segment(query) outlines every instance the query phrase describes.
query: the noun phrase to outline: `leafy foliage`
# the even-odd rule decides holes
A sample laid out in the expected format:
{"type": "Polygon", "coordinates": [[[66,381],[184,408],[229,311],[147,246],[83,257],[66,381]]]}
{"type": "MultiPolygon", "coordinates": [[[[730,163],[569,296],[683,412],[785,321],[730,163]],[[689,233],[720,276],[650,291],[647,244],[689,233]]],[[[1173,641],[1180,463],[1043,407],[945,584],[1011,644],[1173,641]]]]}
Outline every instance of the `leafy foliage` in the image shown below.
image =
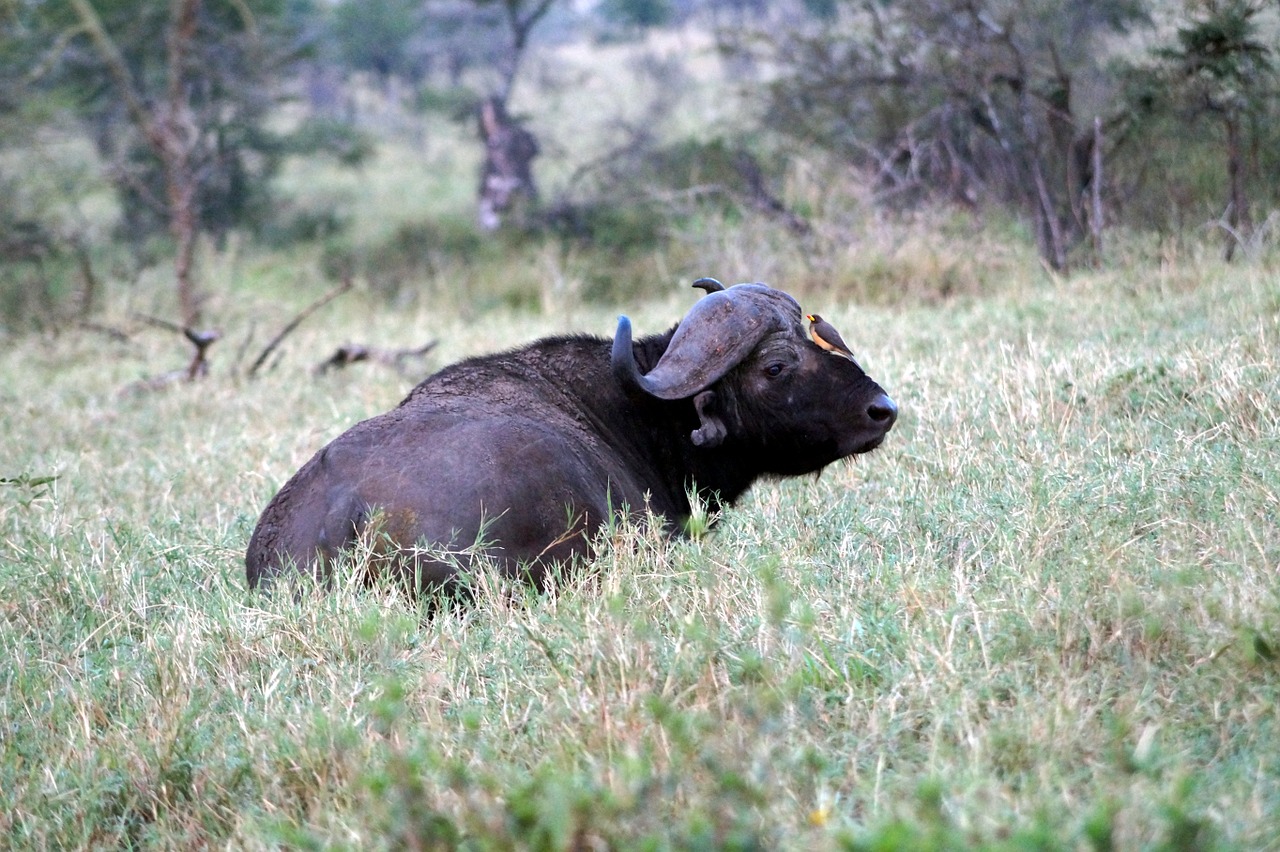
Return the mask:
{"type": "Polygon", "coordinates": [[[1108,107],[1084,93],[1101,78],[1100,41],[1145,19],[1141,3],[936,0],[927,3],[887,4],[869,1],[845,3],[835,23],[756,33],[749,41],[729,37],[728,48],[736,52],[761,51],[781,72],[768,88],[768,122],[778,130],[829,149],[873,172],[883,198],[901,203],[935,196],[970,205],[993,201],[1015,205],[1033,221],[1042,257],[1057,269],[1068,265],[1067,253],[1085,230],[1082,195],[1090,180],[1089,162],[1093,117],[1108,107]]]}
{"type": "Polygon", "coordinates": [[[348,0],[334,6],[332,10],[332,32],[346,64],[355,69],[372,71],[384,79],[397,74],[412,79],[421,76],[422,70],[412,53],[413,38],[421,29],[421,4],[415,0],[348,0]]]}
{"type": "MultiPolygon", "coordinates": [[[[1157,47],[1152,53],[1151,62],[1135,63],[1125,69],[1129,103],[1144,135],[1171,115],[1176,122],[1202,124],[1209,118],[1210,131],[1222,134],[1215,147],[1220,147],[1227,184],[1224,215],[1220,221],[1228,228],[1227,257],[1252,234],[1251,192],[1254,173],[1274,174],[1280,163],[1273,150],[1280,137],[1280,80],[1274,65],[1276,48],[1263,38],[1258,19],[1267,6],[1246,0],[1207,0],[1175,31],[1176,44],[1157,47]]],[[[1260,195],[1274,201],[1275,193],[1263,189],[1260,195]]]]}
{"type": "Polygon", "coordinates": [[[675,9],[670,0],[604,0],[600,6],[600,14],[608,21],[629,28],[642,29],[669,24],[675,15],[675,9]]]}
{"type": "MultiPolygon", "coordinates": [[[[221,236],[233,227],[260,224],[271,217],[270,180],[286,152],[327,150],[330,140],[322,134],[290,134],[268,127],[268,119],[280,100],[280,77],[301,54],[295,12],[285,1],[253,4],[203,3],[199,8],[192,55],[182,68],[170,69],[166,57],[170,19],[167,5],[131,0],[96,0],[95,9],[141,97],[153,104],[161,101],[174,73],[179,74],[190,105],[191,166],[199,178],[197,206],[200,229],[221,236]]],[[[9,97],[60,99],[84,124],[119,194],[125,234],[137,245],[168,226],[162,164],[126,111],[125,101],[103,57],[83,35],[81,23],[63,2],[20,3],[21,22],[6,31],[6,55],[27,55],[26,74],[18,87],[6,89],[9,97]]]]}

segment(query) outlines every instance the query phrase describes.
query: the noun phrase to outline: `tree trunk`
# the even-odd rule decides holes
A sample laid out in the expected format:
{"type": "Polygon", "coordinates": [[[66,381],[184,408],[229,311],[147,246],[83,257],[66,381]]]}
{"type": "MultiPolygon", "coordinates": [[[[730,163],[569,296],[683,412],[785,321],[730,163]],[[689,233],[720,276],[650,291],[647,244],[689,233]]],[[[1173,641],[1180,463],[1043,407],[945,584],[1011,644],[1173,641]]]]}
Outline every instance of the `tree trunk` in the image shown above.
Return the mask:
{"type": "Polygon", "coordinates": [[[1233,111],[1228,111],[1224,117],[1227,142],[1228,169],[1230,198],[1227,215],[1227,223],[1230,229],[1224,254],[1224,259],[1231,262],[1238,243],[1246,239],[1251,228],[1251,219],[1245,185],[1245,164],[1241,136],[1240,115],[1233,111]]]}
{"type": "Polygon", "coordinates": [[[555,0],[529,0],[526,9],[526,0],[503,0],[503,8],[511,37],[511,48],[500,64],[501,82],[495,96],[505,106],[509,100],[530,35],[534,27],[550,10],[555,0]]]}
{"type": "Polygon", "coordinates": [[[170,228],[176,244],[175,273],[180,314],[185,328],[194,328],[200,320],[200,298],[193,280],[193,262],[198,233],[197,180],[190,162],[190,153],[197,133],[184,80],[184,68],[195,34],[200,0],[172,0],[170,28],[167,37],[169,79],[166,113],[163,120],[155,125],[161,137],[152,144],[162,154],[170,218],[170,228]]]}
{"type": "Polygon", "coordinates": [[[530,164],[539,151],[538,143],[533,135],[510,118],[499,98],[495,96],[486,99],[481,105],[479,112],[480,134],[486,149],[479,190],[479,222],[482,228],[491,231],[500,227],[502,214],[506,213],[521,196],[534,203],[537,195],[530,164]]]}
{"type": "Polygon", "coordinates": [[[90,0],[72,0],[72,4],[117,87],[132,119],[161,163],[165,184],[167,214],[171,234],[175,241],[175,275],[179,310],[183,326],[192,328],[199,323],[201,302],[193,277],[193,260],[198,231],[197,180],[190,161],[190,152],[198,132],[191,110],[184,72],[196,33],[200,0],[171,0],[169,29],[166,36],[168,84],[164,103],[155,107],[148,106],[118,47],[107,31],[90,0]]]}
{"type": "Polygon", "coordinates": [[[1091,204],[1089,220],[1095,268],[1102,266],[1103,230],[1104,226],[1102,197],[1103,175],[1103,129],[1101,116],[1095,116],[1093,132],[1092,163],[1090,186],[1091,192],[1091,204]]]}
{"type": "Polygon", "coordinates": [[[1066,254],[1060,219],[1054,201],[1044,177],[1039,155],[1034,154],[1031,165],[1035,187],[1035,202],[1040,225],[1039,244],[1041,257],[1056,271],[1066,270],[1066,254]]]}

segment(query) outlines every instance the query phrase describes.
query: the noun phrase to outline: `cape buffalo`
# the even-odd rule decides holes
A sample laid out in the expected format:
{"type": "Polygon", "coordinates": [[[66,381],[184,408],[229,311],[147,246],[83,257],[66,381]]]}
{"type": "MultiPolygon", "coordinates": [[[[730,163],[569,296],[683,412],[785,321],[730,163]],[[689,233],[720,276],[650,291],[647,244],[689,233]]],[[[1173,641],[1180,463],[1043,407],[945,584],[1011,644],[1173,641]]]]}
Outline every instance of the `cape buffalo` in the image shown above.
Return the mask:
{"type": "Polygon", "coordinates": [[[852,358],[827,353],[808,337],[796,299],[763,283],[723,286],[711,279],[699,279],[705,295],[673,330],[633,341],[629,318],[620,316],[614,341],[588,336],[550,337],[506,353],[471,358],[443,369],[419,384],[395,409],[357,424],[325,446],[286,483],[264,509],[245,554],[248,584],[256,588],[297,570],[323,579],[328,565],[368,529],[377,570],[393,570],[416,589],[453,587],[466,562],[444,555],[480,542],[503,571],[543,587],[547,566],[589,554],[593,534],[617,512],[647,510],[678,534],[691,514],[690,491],[712,506],[731,504],[760,476],[790,476],[818,471],[838,459],[876,449],[897,419],[897,406],[852,358]]]}

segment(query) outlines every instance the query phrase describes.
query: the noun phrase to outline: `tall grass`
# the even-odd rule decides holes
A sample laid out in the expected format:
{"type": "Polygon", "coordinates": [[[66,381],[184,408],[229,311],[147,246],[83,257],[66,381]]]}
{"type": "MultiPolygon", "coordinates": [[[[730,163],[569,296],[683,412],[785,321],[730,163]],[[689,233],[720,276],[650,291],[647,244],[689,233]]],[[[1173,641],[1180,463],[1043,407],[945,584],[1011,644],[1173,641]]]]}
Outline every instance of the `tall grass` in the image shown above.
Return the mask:
{"type": "MultiPolygon", "coordinates": [[[[1280,281],[1273,259],[1227,268],[1190,249],[1059,282],[1027,277],[990,235],[994,261],[929,221],[917,228],[864,230],[862,251],[825,252],[812,263],[762,249],[759,232],[707,229],[708,274],[772,280],[833,320],[904,412],[884,449],[814,477],[760,485],[704,537],[669,542],[621,525],[586,571],[542,598],[493,587],[472,609],[430,616],[389,588],[266,598],[245,591],[241,555],[257,513],[281,482],[324,442],[355,421],[395,405],[413,379],[359,367],[314,378],[308,369],[344,339],[408,345],[439,338],[428,367],[568,328],[608,334],[620,307],[646,332],[666,328],[693,295],[609,305],[565,297],[553,312],[412,304],[393,310],[369,292],[335,304],[288,339],[280,365],[253,382],[230,370],[234,338],[207,380],[154,394],[121,389],[183,355],[167,337],[16,336],[0,352],[0,720],[0,836],[13,846],[524,848],[1273,848],[1280,833],[1280,580],[1280,281]],[[933,279],[944,262],[977,284],[943,292],[933,279]],[[863,291],[859,270],[886,263],[893,286],[863,291]]],[[[218,313],[241,335],[252,317],[288,318],[296,276],[248,258],[226,273],[240,287],[218,313]]]]}

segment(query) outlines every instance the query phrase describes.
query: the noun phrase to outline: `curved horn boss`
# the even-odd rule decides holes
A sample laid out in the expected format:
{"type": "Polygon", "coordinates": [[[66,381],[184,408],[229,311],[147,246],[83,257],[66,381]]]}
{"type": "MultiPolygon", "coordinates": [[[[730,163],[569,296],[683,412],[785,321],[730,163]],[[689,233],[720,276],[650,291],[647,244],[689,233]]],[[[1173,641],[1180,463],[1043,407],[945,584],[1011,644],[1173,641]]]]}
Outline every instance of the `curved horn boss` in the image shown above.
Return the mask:
{"type": "Polygon", "coordinates": [[[692,286],[707,290],[708,295],[696,303],[679,325],[665,352],[649,373],[641,374],[635,361],[630,322],[626,316],[620,317],[611,355],[614,374],[624,387],[667,400],[688,398],[702,391],[723,377],[760,343],[765,335],[798,325],[801,317],[800,306],[789,294],[760,283],[745,283],[726,288],[714,279],[701,278],[692,286]]]}

